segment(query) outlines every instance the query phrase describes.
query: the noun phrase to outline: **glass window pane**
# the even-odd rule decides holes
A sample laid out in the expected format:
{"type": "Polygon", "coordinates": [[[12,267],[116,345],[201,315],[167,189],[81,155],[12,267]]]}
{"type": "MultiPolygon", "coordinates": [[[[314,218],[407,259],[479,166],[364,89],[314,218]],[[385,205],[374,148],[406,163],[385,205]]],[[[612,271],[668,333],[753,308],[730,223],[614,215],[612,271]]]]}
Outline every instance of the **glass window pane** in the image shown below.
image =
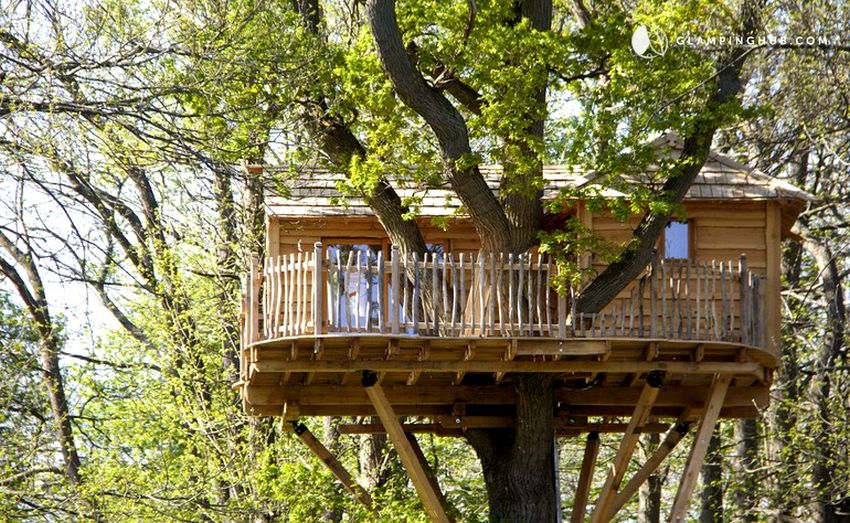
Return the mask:
{"type": "Polygon", "coordinates": [[[666,227],[664,233],[664,257],[667,259],[689,259],[689,231],[688,222],[682,221],[671,221],[666,227]]]}

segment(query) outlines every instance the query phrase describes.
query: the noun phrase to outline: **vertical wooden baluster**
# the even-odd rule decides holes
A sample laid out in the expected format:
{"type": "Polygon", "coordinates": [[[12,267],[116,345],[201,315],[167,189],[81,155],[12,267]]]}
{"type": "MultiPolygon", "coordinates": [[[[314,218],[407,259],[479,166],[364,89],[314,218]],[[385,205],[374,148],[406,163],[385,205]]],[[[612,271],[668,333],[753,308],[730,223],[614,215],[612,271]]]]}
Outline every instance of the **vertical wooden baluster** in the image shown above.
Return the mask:
{"type": "Polygon", "coordinates": [[[403,316],[402,327],[403,332],[406,334],[411,322],[411,313],[409,296],[410,292],[409,288],[410,286],[409,280],[410,270],[410,253],[402,253],[402,271],[401,275],[402,279],[403,294],[402,311],[403,316]]]}
{"type": "Polygon", "coordinates": [[[470,322],[468,335],[474,335],[477,321],[477,295],[476,291],[477,287],[476,282],[476,270],[475,253],[469,253],[469,296],[463,310],[468,313],[470,322]]]}
{"type": "Polygon", "coordinates": [[[400,330],[399,323],[399,315],[400,275],[399,256],[400,254],[398,245],[391,245],[391,300],[389,313],[391,329],[391,334],[398,334],[400,330]]]}
{"type": "Polygon", "coordinates": [[[457,325],[458,299],[457,290],[458,292],[458,277],[457,270],[453,254],[450,254],[449,264],[452,277],[451,323],[450,327],[452,336],[457,336],[457,331],[456,329],[457,325]]]}
{"type": "Polygon", "coordinates": [[[385,332],[385,320],[384,316],[385,306],[385,263],[382,249],[377,252],[377,271],[378,291],[377,296],[378,318],[378,330],[381,334],[385,332]]]}
{"type": "Polygon", "coordinates": [[[522,295],[525,287],[524,255],[525,254],[520,254],[517,258],[518,283],[516,293],[517,325],[517,331],[520,336],[524,335],[524,320],[522,295]]]}
{"type": "Polygon", "coordinates": [[[735,329],[736,307],[736,302],[734,290],[734,279],[732,261],[730,260],[726,263],[728,264],[729,286],[728,293],[730,302],[729,319],[729,337],[733,342],[735,339],[735,329]]]}
{"type": "Polygon", "coordinates": [[[332,332],[334,323],[336,320],[334,317],[334,303],[333,280],[336,276],[334,273],[335,268],[331,259],[331,250],[327,249],[324,254],[325,258],[325,264],[328,268],[327,270],[328,276],[325,282],[326,290],[325,294],[327,307],[328,321],[328,332],[332,332]]]}
{"type": "MultiPolygon", "coordinates": [[[[425,334],[433,333],[433,325],[434,319],[432,313],[434,309],[428,310],[424,299],[422,299],[422,322],[423,320],[425,334]]],[[[428,290],[425,285],[427,282],[429,255],[428,251],[422,254],[422,276],[425,281],[423,282],[422,293],[425,294],[428,290]]]]}
{"type": "Polygon", "coordinates": [[[491,252],[489,255],[489,271],[490,293],[488,305],[488,315],[489,327],[488,336],[495,336],[495,307],[496,297],[495,295],[497,291],[496,284],[495,261],[495,254],[491,252]]]}
{"type": "Polygon", "coordinates": [[[580,337],[586,337],[585,320],[585,314],[582,312],[578,314],[579,319],[579,323],[580,337]]]}
{"type": "Polygon", "coordinates": [[[453,253],[445,252],[443,254],[442,269],[442,313],[444,317],[444,329],[451,329],[451,319],[447,317],[450,313],[449,294],[448,284],[449,286],[449,258],[453,253]]]}
{"type": "Polygon", "coordinates": [[[284,255],[278,255],[273,261],[273,272],[275,291],[274,315],[275,314],[273,323],[274,337],[278,337],[285,328],[282,324],[284,319],[285,311],[284,305],[286,292],[284,275],[285,259],[284,255]]]}
{"type": "Polygon", "coordinates": [[[480,328],[479,335],[484,336],[486,333],[485,305],[486,301],[485,289],[486,291],[486,254],[482,252],[479,252],[479,261],[478,265],[479,273],[479,302],[480,324],[480,328]]]}
{"type": "Polygon", "coordinates": [[[459,255],[459,278],[460,282],[459,301],[460,335],[466,335],[466,306],[467,302],[466,289],[466,274],[465,257],[462,251],[459,255]]]}
{"type": "Polygon", "coordinates": [[[687,339],[693,339],[693,318],[692,314],[693,310],[691,304],[691,295],[690,291],[691,287],[691,260],[688,260],[685,269],[685,294],[686,316],[687,319],[686,328],[687,339]]]}
{"type": "Polygon", "coordinates": [[[637,287],[632,287],[631,292],[630,298],[629,315],[629,326],[628,330],[629,334],[629,337],[634,337],[634,327],[635,313],[636,303],[637,287]]]}
{"type": "Polygon", "coordinates": [[[263,328],[259,329],[262,333],[263,338],[269,338],[271,319],[270,309],[268,305],[270,298],[269,283],[271,279],[269,258],[264,258],[262,266],[258,267],[258,268],[261,273],[263,283],[260,297],[262,310],[263,328]]]}
{"type": "Polygon", "coordinates": [[[412,296],[412,302],[411,306],[412,310],[413,333],[417,335],[419,334],[420,292],[420,267],[417,253],[412,253],[412,259],[414,278],[414,282],[412,296]]]}
{"type": "Polygon", "coordinates": [[[748,287],[749,283],[746,254],[741,254],[739,258],[738,292],[740,308],[740,340],[742,344],[750,344],[749,327],[749,316],[750,308],[748,303],[749,291],[748,287]]]}
{"type": "Polygon", "coordinates": [[[701,334],[702,305],[701,298],[701,287],[702,287],[700,271],[700,264],[695,261],[694,272],[695,270],[696,297],[695,304],[696,310],[695,333],[696,339],[702,339],[701,334]]]}
{"type": "Polygon", "coordinates": [[[653,253],[651,264],[650,289],[650,336],[653,338],[657,338],[659,334],[658,329],[658,319],[657,315],[658,311],[657,294],[657,281],[659,277],[658,257],[657,253],[653,253]]]}
{"type": "Polygon", "coordinates": [[[684,266],[679,263],[677,274],[676,290],[677,296],[676,300],[677,318],[677,328],[675,332],[676,339],[682,339],[684,336],[685,324],[684,301],[686,297],[687,286],[684,277],[684,266]]]}
{"type": "Polygon", "coordinates": [[[662,315],[661,319],[662,327],[662,334],[665,338],[670,336],[670,330],[667,312],[667,287],[668,283],[667,278],[667,260],[661,260],[661,286],[662,308],[662,315]]]}
{"type": "Polygon", "coordinates": [[[276,286],[274,271],[274,266],[275,260],[271,257],[265,257],[262,269],[263,278],[262,301],[264,323],[262,331],[265,338],[269,338],[274,337],[274,324],[275,320],[274,315],[275,306],[276,286]]]}
{"type": "Polygon", "coordinates": [[[534,281],[533,274],[531,270],[532,258],[531,253],[526,253],[525,256],[526,262],[525,281],[526,293],[528,293],[525,299],[528,312],[525,317],[526,326],[525,327],[526,335],[531,337],[531,334],[534,329],[534,300],[533,302],[534,281]]]}
{"type": "Polygon", "coordinates": [[[542,303],[542,271],[543,257],[541,253],[538,253],[537,262],[537,268],[536,272],[537,276],[535,301],[538,327],[538,336],[544,336],[543,326],[542,303]]]}
{"type": "Polygon", "coordinates": [[[438,252],[433,252],[431,256],[432,294],[433,326],[434,336],[439,335],[439,327],[440,321],[439,314],[439,304],[440,300],[439,291],[438,264],[438,252]]]}
{"type": "Polygon", "coordinates": [[[720,266],[720,271],[721,279],[720,277],[721,297],[721,335],[723,340],[728,340],[727,331],[728,307],[727,301],[726,268],[726,263],[721,261],[720,266]]]}
{"type": "Polygon", "coordinates": [[[626,314],[626,302],[625,298],[620,300],[620,335],[621,337],[625,336],[626,314]]]}
{"type": "Polygon", "coordinates": [[[322,271],[322,257],[323,255],[321,242],[315,242],[314,247],[312,271],[313,269],[313,297],[312,299],[313,313],[312,321],[313,325],[313,334],[318,335],[323,333],[323,290],[322,280],[323,276],[322,271]]]}
{"type": "Polygon", "coordinates": [[[346,332],[352,332],[351,298],[350,294],[351,284],[351,269],[354,258],[354,251],[350,251],[345,265],[344,278],[343,305],[345,309],[345,316],[346,332]]]}
{"type": "Polygon", "coordinates": [[[767,334],[765,331],[765,327],[763,315],[764,305],[765,288],[762,284],[762,278],[754,274],[753,283],[753,294],[755,299],[753,313],[755,321],[754,326],[757,338],[756,342],[756,346],[764,348],[767,341],[767,334]]]}
{"type": "Polygon", "coordinates": [[[547,336],[552,336],[553,331],[552,326],[551,312],[552,308],[551,298],[552,290],[550,283],[552,280],[553,274],[552,267],[553,265],[551,256],[548,256],[546,260],[547,264],[546,268],[545,303],[547,331],[547,336]]]}
{"type": "Polygon", "coordinates": [[[287,335],[294,335],[292,312],[293,283],[292,272],[292,267],[294,256],[291,252],[285,260],[285,268],[284,272],[285,276],[286,293],[285,318],[285,331],[287,335]]]}
{"type": "Polygon", "coordinates": [[[303,334],[302,328],[303,312],[302,296],[304,290],[302,285],[303,279],[303,270],[302,263],[303,259],[302,252],[299,251],[296,255],[295,264],[294,262],[295,277],[294,312],[294,327],[297,336],[303,334]]]}
{"type": "MultiPolygon", "coordinates": [[[[513,270],[514,266],[514,254],[509,252],[508,257],[508,318],[509,330],[513,332],[513,327],[515,316],[515,308],[514,306],[515,302],[514,279],[515,271],[513,270]]],[[[501,328],[504,333],[505,328],[504,321],[501,328]]]]}
{"type": "Polygon", "coordinates": [[[637,300],[638,336],[642,338],[644,335],[645,328],[644,323],[646,319],[644,314],[645,310],[644,297],[647,278],[651,276],[651,273],[648,273],[639,280],[637,296],[637,300]]]}
{"type": "Polygon", "coordinates": [[[356,332],[360,332],[362,330],[361,325],[361,314],[362,300],[361,289],[363,282],[362,255],[361,251],[356,251],[355,275],[354,280],[355,285],[354,314],[354,327],[356,332]]]}
{"type": "Polygon", "coordinates": [[[302,318],[301,333],[307,333],[307,326],[312,312],[310,307],[308,307],[308,301],[310,298],[310,291],[308,285],[310,281],[310,275],[307,268],[310,267],[310,252],[308,251],[304,253],[304,259],[301,270],[302,284],[302,318]]]}
{"type": "MultiPolygon", "coordinates": [[[[557,293],[558,337],[562,339],[566,338],[567,301],[566,297],[563,293],[559,292],[557,293]]],[[[570,305],[573,306],[574,302],[570,305]]],[[[550,268],[551,270],[551,263],[550,268]]]]}
{"type": "Polygon", "coordinates": [[[285,260],[285,271],[286,293],[286,304],[285,308],[286,312],[286,323],[285,330],[289,336],[294,334],[293,323],[292,301],[294,285],[292,271],[292,267],[294,256],[291,252],[285,260]]]}
{"type": "Polygon", "coordinates": [[[336,258],[336,279],[335,277],[336,289],[335,302],[334,306],[336,310],[335,321],[335,331],[339,332],[342,330],[343,322],[343,301],[345,294],[345,276],[342,267],[342,254],[341,250],[337,249],[336,258]]]}
{"type": "Polygon", "coordinates": [[[279,255],[277,259],[277,276],[279,284],[278,295],[277,299],[278,303],[279,316],[277,326],[277,336],[281,336],[286,334],[286,297],[287,293],[285,272],[286,260],[286,255],[279,255]]]}
{"type": "Polygon", "coordinates": [[[366,293],[366,298],[365,303],[366,307],[365,314],[364,328],[366,332],[372,332],[372,300],[374,293],[374,284],[371,257],[371,253],[367,251],[365,261],[366,293]]]}
{"type": "Polygon", "coordinates": [[[506,328],[504,300],[503,297],[503,281],[504,277],[505,253],[499,253],[498,260],[498,266],[496,283],[497,301],[496,305],[498,310],[499,330],[501,336],[505,336],[507,333],[506,328]]]}

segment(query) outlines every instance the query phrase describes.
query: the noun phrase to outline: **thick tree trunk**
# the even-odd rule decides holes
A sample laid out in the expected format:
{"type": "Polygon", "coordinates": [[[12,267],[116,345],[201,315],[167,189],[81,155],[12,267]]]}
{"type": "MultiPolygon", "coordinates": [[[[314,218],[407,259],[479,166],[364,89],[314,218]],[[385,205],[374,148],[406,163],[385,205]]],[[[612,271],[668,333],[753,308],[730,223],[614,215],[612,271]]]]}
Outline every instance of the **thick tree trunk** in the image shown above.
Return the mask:
{"type": "Polygon", "coordinates": [[[721,443],[719,433],[716,429],[710,440],[705,461],[702,468],[702,479],[703,485],[699,523],[723,523],[723,492],[721,484],[722,476],[722,456],[720,452],[721,443]]]}
{"type": "Polygon", "coordinates": [[[555,433],[554,428],[553,377],[549,375],[533,374],[520,374],[513,377],[517,400],[516,411],[516,427],[512,429],[469,429],[466,434],[467,439],[475,450],[481,462],[489,500],[489,520],[495,522],[554,522],[558,512],[554,462],[555,433]]]}

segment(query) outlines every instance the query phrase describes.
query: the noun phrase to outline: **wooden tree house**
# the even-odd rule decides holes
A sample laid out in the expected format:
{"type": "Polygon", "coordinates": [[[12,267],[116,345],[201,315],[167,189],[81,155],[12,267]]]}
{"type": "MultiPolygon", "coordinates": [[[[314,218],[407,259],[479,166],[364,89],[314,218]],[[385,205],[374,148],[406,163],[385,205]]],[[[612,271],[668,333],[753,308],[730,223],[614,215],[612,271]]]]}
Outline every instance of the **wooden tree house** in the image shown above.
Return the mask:
{"type": "MultiPolygon", "coordinates": [[[[555,423],[559,435],[588,437],[571,521],[583,521],[601,433],[623,433],[621,443],[599,498],[593,502],[592,522],[609,521],[694,425],[696,432],[669,521],[682,521],[717,418],[754,418],[767,403],[772,374],[780,359],[780,247],[810,195],[719,155],[712,154],[685,199],[683,220],[671,222],[659,244],[657,258],[607,308],[595,315],[572,314],[570,296],[553,292],[548,283],[557,270],[550,259],[534,251],[518,255],[479,253],[479,240],[470,222],[456,213],[458,203],[447,190],[431,190],[423,195],[418,219],[432,253],[406,255],[390,244],[378,221],[360,200],[337,203],[339,175],[306,168],[290,195],[268,197],[266,259],[253,259],[244,287],[240,391],[246,414],[278,417],[295,422],[302,416],[377,416],[382,423],[341,426],[343,432],[387,432],[433,521],[447,521],[439,488],[416,444],[415,433],[460,435],[470,427],[510,427],[513,422],[512,372],[557,373],[555,423]],[[624,477],[641,432],[666,432],[661,444],[631,478],[624,477]],[[435,217],[446,218],[446,230],[432,224],[435,217]]],[[[626,241],[638,219],[622,224],[606,212],[592,213],[579,201],[574,212],[594,232],[615,242],[626,241]]],[[[363,503],[371,504],[368,496],[305,426],[293,422],[298,435],[363,503]]],[[[554,197],[561,187],[593,182],[562,167],[545,167],[546,198],[554,197]]],[[[498,169],[482,169],[497,190],[498,169]]]]}

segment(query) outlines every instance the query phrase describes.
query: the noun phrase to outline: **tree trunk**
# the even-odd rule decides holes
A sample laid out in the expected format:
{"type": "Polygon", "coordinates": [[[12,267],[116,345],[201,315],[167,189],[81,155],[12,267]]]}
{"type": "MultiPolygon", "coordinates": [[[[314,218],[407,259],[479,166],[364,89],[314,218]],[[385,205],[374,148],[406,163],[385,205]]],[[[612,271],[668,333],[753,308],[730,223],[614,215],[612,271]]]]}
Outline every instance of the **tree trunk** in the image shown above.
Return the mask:
{"type": "Polygon", "coordinates": [[[739,520],[749,523],[757,521],[758,519],[755,509],[759,483],[755,477],[757,466],[759,449],[758,442],[758,431],[756,419],[744,419],[736,422],[735,429],[735,435],[737,451],[737,484],[734,499],[739,520]]]}
{"type": "Polygon", "coordinates": [[[554,427],[553,377],[549,375],[533,374],[519,374],[514,376],[514,384],[516,395],[516,427],[512,429],[469,429],[465,436],[476,452],[481,462],[489,500],[489,520],[495,522],[556,522],[559,508],[557,502],[554,455],[555,436],[554,427]]]}
{"type": "Polygon", "coordinates": [[[721,483],[722,479],[722,456],[720,451],[721,445],[720,437],[716,428],[710,440],[705,461],[702,467],[702,477],[703,485],[699,523],[723,523],[723,492],[721,483]]]}
{"type": "Polygon", "coordinates": [[[831,441],[833,428],[829,422],[831,415],[829,402],[832,384],[831,368],[845,347],[844,335],[846,322],[842,278],[830,245],[807,238],[804,246],[811,254],[819,271],[822,287],[822,297],[826,310],[827,323],[816,356],[815,374],[810,385],[809,395],[816,409],[816,418],[812,428],[813,448],[815,453],[812,474],[812,480],[815,492],[817,509],[816,515],[818,523],[837,523],[844,519],[833,500],[833,494],[835,478],[840,473],[834,469],[836,462],[835,450],[831,441]]]}

